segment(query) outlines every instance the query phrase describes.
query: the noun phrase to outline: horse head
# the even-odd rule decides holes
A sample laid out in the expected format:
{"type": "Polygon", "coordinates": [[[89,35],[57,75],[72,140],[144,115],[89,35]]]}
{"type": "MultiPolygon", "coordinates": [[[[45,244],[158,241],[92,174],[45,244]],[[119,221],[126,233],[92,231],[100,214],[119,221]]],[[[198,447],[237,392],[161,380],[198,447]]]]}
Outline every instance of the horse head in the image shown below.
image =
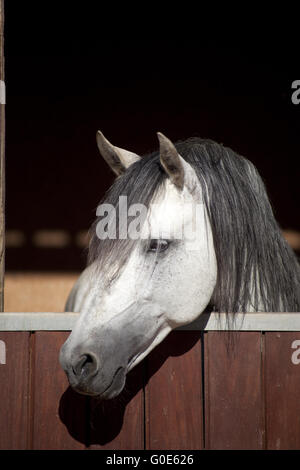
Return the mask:
{"type": "MultiPolygon", "coordinates": [[[[120,210],[120,197],[124,198],[118,181],[114,190],[119,198],[117,204],[105,204],[105,214],[96,226],[94,242],[100,251],[78,280],[70,296],[66,310],[80,312],[80,317],[74,329],[61,350],[60,361],[68,376],[70,383],[77,391],[110,399],[119,394],[124,385],[126,374],[136,365],[175,328],[194,321],[205,308],[211,299],[216,283],[217,271],[213,240],[199,180],[192,166],[182,158],[171,141],[159,132],[159,170],[164,176],[159,188],[150,184],[151,172],[142,171],[142,166],[147,164],[140,156],[111,145],[99,131],[97,141],[100,152],[120,180],[135,165],[135,179],[131,178],[129,192],[135,195],[116,218],[116,205],[120,210]],[[128,226],[126,236],[120,241],[120,227],[116,227],[123,217],[128,226]],[[144,217],[137,230],[136,217],[128,224],[128,215],[140,215],[144,207],[144,217]],[[140,199],[139,190],[142,186],[144,191],[140,199]],[[140,214],[133,214],[137,206],[140,214]],[[126,261],[120,261],[126,252],[126,261]],[[148,199],[147,207],[142,204],[148,199]],[[147,185],[149,190],[145,197],[147,185]],[[109,225],[110,231],[105,231],[109,225]]],[[[101,204],[96,213],[101,214],[101,204]]]]}
{"type": "Polygon", "coordinates": [[[75,285],[67,302],[66,311],[81,312],[77,324],[61,350],[60,361],[68,376],[71,385],[79,392],[109,399],[119,394],[124,386],[126,375],[136,365],[175,328],[194,321],[210,303],[215,312],[283,311],[296,312],[300,310],[300,271],[298,261],[283,237],[273,214],[263,182],[253,164],[230,149],[209,140],[196,138],[174,144],[159,132],[159,150],[143,157],[112,145],[99,131],[97,141],[100,152],[117,176],[116,180],[97,211],[97,218],[92,227],[88,266],[75,285]]]}

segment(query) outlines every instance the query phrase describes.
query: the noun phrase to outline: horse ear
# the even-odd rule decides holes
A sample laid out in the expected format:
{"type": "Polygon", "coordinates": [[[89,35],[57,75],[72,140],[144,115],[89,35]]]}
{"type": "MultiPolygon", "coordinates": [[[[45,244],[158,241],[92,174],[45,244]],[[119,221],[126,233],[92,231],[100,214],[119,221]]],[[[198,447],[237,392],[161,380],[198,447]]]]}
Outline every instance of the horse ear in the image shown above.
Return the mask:
{"type": "Polygon", "coordinates": [[[175,147],[171,141],[165,136],[159,132],[157,134],[159,140],[160,148],[160,160],[161,164],[168,176],[175,186],[182,190],[184,183],[184,169],[178,153],[175,147]]]}
{"type": "Polygon", "coordinates": [[[159,140],[160,146],[160,161],[162,166],[170,179],[174,185],[180,189],[183,189],[184,185],[187,186],[190,191],[193,191],[195,184],[197,178],[194,171],[190,165],[180,156],[175,147],[173,143],[165,136],[159,132],[157,134],[159,140]]]}
{"type": "Polygon", "coordinates": [[[126,171],[127,168],[135,162],[140,160],[142,158],[136,154],[126,150],[117,147],[112,145],[104,136],[100,131],[97,131],[96,137],[98,148],[102,156],[117,176],[119,176],[126,171]]]}

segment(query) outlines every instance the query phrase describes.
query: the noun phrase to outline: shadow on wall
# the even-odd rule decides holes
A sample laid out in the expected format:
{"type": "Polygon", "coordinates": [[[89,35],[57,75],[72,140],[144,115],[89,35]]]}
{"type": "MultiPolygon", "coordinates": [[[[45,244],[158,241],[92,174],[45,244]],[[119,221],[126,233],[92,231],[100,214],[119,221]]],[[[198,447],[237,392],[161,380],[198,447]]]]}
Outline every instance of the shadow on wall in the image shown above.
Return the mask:
{"type": "MultiPolygon", "coordinates": [[[[75,392],[69,387],[62,396],[59,405],[59,415],[61,420],[67,428],[70,435],[78,441],[85,444],[86,446],[97,445],[105,446],[115,439],[121,432],[124,422],[124,416],[127,407],[137,394],[143,390],[152,377],[162,366],[169,356],[179,356],[191,350],[200,339],[201,333],[199,330],[198,334],[189,335],[185,335],[185,340],[183,344],[177,343],[176,336],[172,333],[156,348],[154,352],[132,370],[127,376],[126,384],[124,389],[120,395],[114,399],[106,401],[100,401],[96,398],[86,397],[75,392]],[[151,360],[152,354],[155,354],[155,359],[151,360]]],[[[131,427],[131,432],[139,432],[138,428],[131,427]]]]}

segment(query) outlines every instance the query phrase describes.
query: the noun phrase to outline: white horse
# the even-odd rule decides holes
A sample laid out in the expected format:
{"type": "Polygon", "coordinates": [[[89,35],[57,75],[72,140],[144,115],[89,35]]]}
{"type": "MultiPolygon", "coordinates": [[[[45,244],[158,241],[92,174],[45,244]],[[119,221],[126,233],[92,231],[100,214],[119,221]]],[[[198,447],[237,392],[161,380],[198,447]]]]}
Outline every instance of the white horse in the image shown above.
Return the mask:
{"type": "Polygon", "coordinates": [[[218,312],[277,311],[298,311],[300,307],[300,272],[297,260],[282,236],[271,209],[264,186],[255,168],[249,161],[215,142],[196,138],[174,144],[162,134],[158,133],[160,150],[143,157],[111,145],[99,131],[97,141],[100,152],[116,174],[117,178],[99,211],[97,220],[93,226],[90,247],[89,265],[76,283],[67,302],[66,311],[81,312],[78,322],[61,350],[60,360],[72,387],[79,392],[107,399],[117,396],[124,387],[126,374],[149,354],[174,328],[192,322],[207,308],[218,312]],[[120,198],[126,201],[126,215],[120,209],[120,198]],[[147,209],[142,220],[137,217],[137,208],[141,213],[143,208],[147,209]]]}

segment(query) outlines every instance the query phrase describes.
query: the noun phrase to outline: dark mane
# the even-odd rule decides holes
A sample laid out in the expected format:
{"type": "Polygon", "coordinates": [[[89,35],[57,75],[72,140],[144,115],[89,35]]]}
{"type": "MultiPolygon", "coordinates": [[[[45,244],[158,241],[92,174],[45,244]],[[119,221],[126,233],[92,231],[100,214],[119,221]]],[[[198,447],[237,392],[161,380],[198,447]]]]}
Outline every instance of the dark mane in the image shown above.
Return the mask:
{"type": "MultiPolygon", "coordinates": [[[[263,182],[253,164],[230,149],[212,141],[198,138],[194,138],[174,144],[179,153],[195,170],[203,190],[204,200],[212,229],[218,272],[217,284],[211,302],[215,311],[222,312],[245,312],[249,306],[256,311],[286,311],[295,312],[300,310],[300,268],[295,255],[283,237],[273,214],[263,182]]],[[[117,208],[120,194],[128,197],[128,204],[139,203],[149,206],[153,197],[162,186],[166,176],[160,165],[159,153],[155,152],[145,156],[129,168],[124,175],[115,181],[102,202],[109,203],[117,208]]],[[[92,226],[88,263],[96,261],[102,271],[108,273],[110,280],[115,277],[126,261],[136,241],[131,240],[109,239],[100,241],[95,233],[99,217],[92,226]]]]}

